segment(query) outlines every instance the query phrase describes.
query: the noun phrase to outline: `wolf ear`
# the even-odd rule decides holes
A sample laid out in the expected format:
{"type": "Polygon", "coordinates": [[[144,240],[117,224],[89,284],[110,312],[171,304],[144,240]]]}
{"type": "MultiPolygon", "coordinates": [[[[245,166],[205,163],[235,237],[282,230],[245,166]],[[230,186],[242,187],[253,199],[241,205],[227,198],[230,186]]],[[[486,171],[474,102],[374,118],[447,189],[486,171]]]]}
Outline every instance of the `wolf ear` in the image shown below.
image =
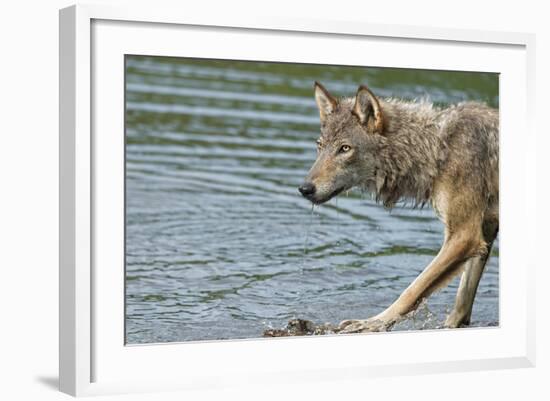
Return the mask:
{"type": "Polygon", "coordinates": [[[366,125],[376,133],[381,134],[383,133],[384,125],[382,111],[378,100],[374,94],[365,86],[361,85],[357,91],[355,103],[352,111],[358,118],[362,125],[366,125]]]}
{"type": "Polygon", "coordinates": [[[319,110],[321,122],[324,122],[327,116],[332,113],[336,109],[337,103],[336,99],[319,83],[316,81],[314,85],[315,97],[316,102],[319,110]]]}

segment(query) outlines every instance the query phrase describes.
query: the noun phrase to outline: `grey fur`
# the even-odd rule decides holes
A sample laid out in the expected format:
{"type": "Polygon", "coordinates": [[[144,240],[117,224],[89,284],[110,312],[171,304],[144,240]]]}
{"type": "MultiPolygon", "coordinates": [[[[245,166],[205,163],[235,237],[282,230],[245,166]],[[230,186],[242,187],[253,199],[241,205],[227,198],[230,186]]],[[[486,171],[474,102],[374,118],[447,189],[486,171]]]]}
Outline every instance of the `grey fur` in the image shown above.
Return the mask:
{"type": "MultiPolygon", "coordinates": [[[[440,108],[427,101],[407,101],[396,99],[377,99],[366,87],[360,86],[357,97],[334,99],[322,85],[316,83],[316,99],[319,106],[332,105],[320,111],[321,121],[318,156],[305,181],[314,187],[316,192],[303,195],[315,203],[323,203],[344,190],[359,187],[371,192],[389,209],[401,200],[411,200],[416,207],[429,202],[446,226],[445,236],[446,242],[438,257],[426,270],[420,284],[404,293],[397,302],[377,317],[376,321],[383,321],[382,327],[388,328],[404,313],[410,311],[417,302],[464,269],[465,263],[475,257],[482,261],[481,270],[486,262],[491,245],[498,232],[499,175],[498,171],[499,145],[498,135],[499,111],[477,102],[464,102],[445,108],[440,108]]],[[[448,326],[455,326],[465,323],[471,313],[471,309],[454,313],[455,318],[448,326]]],[[[466,305],[473,302],[477,280],[469,288],[466,300],[457,298],[457,304],[466,305]]],[[[361,330],[378,326],[370,319],[359,324],[361,330]]]]}

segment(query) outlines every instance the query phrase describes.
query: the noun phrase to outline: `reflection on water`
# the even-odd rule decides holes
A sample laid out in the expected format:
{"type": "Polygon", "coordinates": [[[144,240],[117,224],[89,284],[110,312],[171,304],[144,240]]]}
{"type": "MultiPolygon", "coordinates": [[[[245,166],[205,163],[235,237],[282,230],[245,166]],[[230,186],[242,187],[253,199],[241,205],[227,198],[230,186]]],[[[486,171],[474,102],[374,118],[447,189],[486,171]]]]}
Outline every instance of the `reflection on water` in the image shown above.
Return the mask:
{"type": "MultiPolygon", "coordinates": [[[[390,214],[366,195],[353,191],[315,209],[299,195],[297,188],[316,156],[315,143],[320,125],[312,94],[313,80],[322,81],[334,94],[353,95],[359,83],[368,83],[377,95],[410,98],[428,97],[441,105],[468,99],[482,100],[498,107],[498,76],[487,74],[199,60],[126,56],[126,168],[126,261],[126,326],[128,343],[140,343],[260,337],[265,328],[282,326],[293,317],[336,323],[347,318],[366,318],[386,308],[434,257],[442,242],[442,226],[429,208],[420,211],[397,207],[390,214]]],[[[498,243],[482,279],[474,307],[473,326],[498,325],[498,243]]],[[[435,295],[411,318],[394,329],[436,328],[452,306],[458,280],[435,295]]]]}

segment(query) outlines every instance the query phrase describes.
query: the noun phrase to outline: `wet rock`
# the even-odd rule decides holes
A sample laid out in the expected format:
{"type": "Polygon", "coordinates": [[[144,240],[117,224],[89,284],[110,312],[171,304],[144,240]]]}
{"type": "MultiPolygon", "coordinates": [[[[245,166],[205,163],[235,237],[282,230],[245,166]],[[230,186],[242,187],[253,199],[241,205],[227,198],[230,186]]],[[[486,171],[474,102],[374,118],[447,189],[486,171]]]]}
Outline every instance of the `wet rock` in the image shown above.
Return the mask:
{"type": "Polygon", "coordinates": [[[279,329],[268,329],[264,331],[263,336],[266,337],[275,337],[296,336],[317,335],[336,334],[339,330],[338,326],[328,323],[317,325],[308,320],[302,319],[292,319],[287,323],[286,327],[279,329]]]}

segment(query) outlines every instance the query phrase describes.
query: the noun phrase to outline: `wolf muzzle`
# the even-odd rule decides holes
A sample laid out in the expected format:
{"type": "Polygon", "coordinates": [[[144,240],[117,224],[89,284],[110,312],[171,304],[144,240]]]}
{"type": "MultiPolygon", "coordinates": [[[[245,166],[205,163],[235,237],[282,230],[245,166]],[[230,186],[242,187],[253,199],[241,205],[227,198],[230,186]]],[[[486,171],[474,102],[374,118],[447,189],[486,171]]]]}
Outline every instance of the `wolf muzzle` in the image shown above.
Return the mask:
{"type": "Polygon", "coordinates": [[[315,185],[309,182],[306,182],[301,185],[298,189],[301,194],[307,199],[311,200],[311,198],[315,195],[316,189],[315,185]]]}

